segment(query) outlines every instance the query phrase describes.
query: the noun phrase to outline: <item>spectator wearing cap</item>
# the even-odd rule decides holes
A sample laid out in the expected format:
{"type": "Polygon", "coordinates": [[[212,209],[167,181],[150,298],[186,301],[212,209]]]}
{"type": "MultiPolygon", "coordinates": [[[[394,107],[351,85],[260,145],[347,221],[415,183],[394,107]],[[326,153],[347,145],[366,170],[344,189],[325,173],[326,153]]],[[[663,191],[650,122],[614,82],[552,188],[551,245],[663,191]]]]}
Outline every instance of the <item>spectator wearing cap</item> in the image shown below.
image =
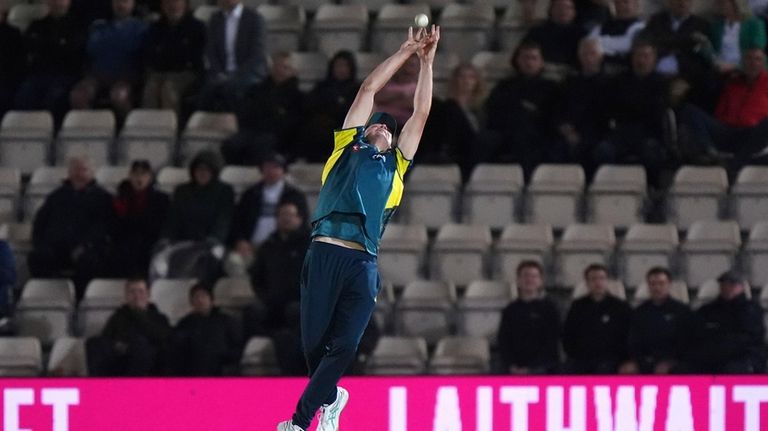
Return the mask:
{"type": "Polygon", "coordinates": [[[765,329],[763,318],[763,311],[759,305],[749,300],[745,293],[746,283],[742,275],[734,271],[726,271],[718,277],[720,292],[719,296],[711,302],[704,305],[694,313],[694,318],[690,354],[690,361],[696,372],[712,374],[735,374],[764,373],[766,368],[765,329]]]}
{"type": "Polygon", "coordinates": [[[180,320],[172,332],[169,341],[169,347],[170,355],[169,366],[174,375],[185,376],[210,376],[233,375],[239,361],[242,345],[242,341],[239,328],[234,319],[215,305],[214,297],[212,291],[200,283],[193,285],[189,292],[189,299],[192,311],[180,320]]]}
{"type": "Polygon", "coordinates": [[[629,374],[667,374],[685,369],[682,361],[690,329],[691,313],[687,305],[671,297],[670,293],[671,281],[671,274],[667,268],[655,267],[646,272],[646,280],[651,297],[633,311],[628,340],[630,360],[622,366],[621,372],[629,374]]]}
{"type": "Polygon", "coordinates": [[[152,248],[158,240],[165,221],[169,205],[169,198],[167,194],[156,189],[152,168],[147,160],[137,160],[132,163],[128,178],[122,181],[117,188],[117,194],[113,200],[113,207],[115,214],[115,222],[112,229],[114,263],[112,272],[119,277],[126,277],[132,275],[145,273],[149,266],[152,248]]]}
{"type": "Polygon", "coordinates": [[[241,274],[252,264],[257,247],[273,234],[278,224],[277,212],[280,205],[287,202],[295,205],[303,225],[308,224],[309,214],[307,201],[305,193],[289,183],[285,178],[287,166],[285,158],[277,153],[271,153],[265,157],[260,166],[262,177],[261,181],[248,189],[242,195],[234,213],[230,242],[232,249],[228,262],[230,275],[241,274]]]}

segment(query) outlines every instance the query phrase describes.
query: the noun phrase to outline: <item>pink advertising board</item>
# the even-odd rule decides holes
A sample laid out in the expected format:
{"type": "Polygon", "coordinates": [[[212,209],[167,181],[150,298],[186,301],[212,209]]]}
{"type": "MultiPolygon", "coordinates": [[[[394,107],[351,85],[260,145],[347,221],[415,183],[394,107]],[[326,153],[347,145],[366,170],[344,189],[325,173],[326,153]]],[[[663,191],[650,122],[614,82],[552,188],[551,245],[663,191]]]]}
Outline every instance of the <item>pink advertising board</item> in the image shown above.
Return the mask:
{"type": "MultiPolygon", "coordinates": [[[[768,431],[768,376],[602,377],[575,377],[559,376],[527,378],[503,377],[381,377],[345,378],[341,383],[350,390],[350,401],[341,419],[341,429],[351,431],[656,431],[768,431]]],[[[230,379],[0,379],[3,400],[2,421],[4,431],[175,431],[273,431],[278,421],[288,418],[306,380],[298,378],[234,378],[230,379]]]]}

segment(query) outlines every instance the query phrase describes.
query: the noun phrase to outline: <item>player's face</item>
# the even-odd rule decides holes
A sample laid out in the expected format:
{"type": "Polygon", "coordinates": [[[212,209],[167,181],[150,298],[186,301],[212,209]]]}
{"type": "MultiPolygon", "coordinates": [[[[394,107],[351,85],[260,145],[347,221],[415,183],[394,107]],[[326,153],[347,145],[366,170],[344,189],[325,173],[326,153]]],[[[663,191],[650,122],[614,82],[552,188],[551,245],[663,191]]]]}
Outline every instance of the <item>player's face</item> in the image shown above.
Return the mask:
{"type": "Polygon", "coordinates": [[[391,148],[392,140],[392,135],[386,125],[378,123],[369,125],[365,132],[365,137],[372,143],[378,147],[380,151],[385,150],[391,148]],[[386,147],[382,149],[382,143],[385,143],[386,147]]]}

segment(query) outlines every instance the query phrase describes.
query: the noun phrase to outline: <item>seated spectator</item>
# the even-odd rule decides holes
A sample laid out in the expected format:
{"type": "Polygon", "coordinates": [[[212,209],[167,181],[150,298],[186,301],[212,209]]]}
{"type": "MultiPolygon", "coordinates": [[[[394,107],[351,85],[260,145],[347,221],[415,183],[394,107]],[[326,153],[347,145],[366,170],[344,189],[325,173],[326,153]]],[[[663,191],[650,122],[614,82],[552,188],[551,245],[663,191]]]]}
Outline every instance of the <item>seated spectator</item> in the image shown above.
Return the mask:
{"type": "Polygon", "coordinates": [[[762,307],[747,298],[745,292],[746,283],[741,275],[733,271],[727,271],[719,276],[720,294],[715,300],[703,306],[694,313],[693,331],[689,356],[695,372],[710,374],[737,374],[764,373],[766,369],[765,330],[762,307]]]}
{"type": "Polygon", "coordinates": [[[16,96],[16,105],[19,109],[32,110],[47,110],[52,112],[57,124],[61,123],[69,105],[69,90],[80,79],[81,69],[85,58],[86,26],[70,12],[70,0],[47,0],[49,15],[31,23],[26,32],[25,37],[27,74],[16,96]]]}
{"type": "Polygon", "coordinates": [[[114,261],[112,273],[118,277],[125,277],[134,274],[143,274],[148,271],[152,250],[159,237],[167,214],[169,203],[169,196],[155,188],[153,173],[149,162],[145,160],[137,160],[132,163],[128,179],[124,180],[118,185],[117,194],[113,201],[113,208],[116,216],[112,232],[114,261]]]}
{"type": "Polygon", "coordinates": [[[591,178],[597,167],[594,160],[594,153],[599,143],[606,138],[609,126],[608,121],[609,114],[608,109],[609,79],[603,71],[603,57],[600,40],[588,36],[579,43],[579,59],[581,67],[579,72],[568,77],[564,86],[564,92],[557,117],[559,140],[564,141],[562,145],[568,148],[569,160],[581,164],[584,168],[588,178],[591,178]]]}
{"type": "Polygon", "coordinates": [[[252,86],[242,100],[237,112],[241,138],[224,143],[222,152],[227,163],[248,164],[258,164],[267,153],[275,151],[285,154],[292,153],[298,132],[303,126],[303,94],[299,89],[299,83],[290,53],[278,52],[271,56],[272,62],[269,75],[263,81],[252,86]]]}
{"type": "Polygon", "coordinates": [[[108,20],[112,15],[112,1],[96,0],[72,0],[72,12],[77,18],[86,28],[92,24],[95,20],[108,20]]]}
{"type": "Polygon", "coordinates": [[[403,127],[404,123],[410,118],[413,113],[413,103],[419,71],[420,70],[418,56],[412,55],[375,96],[374,101],[374,111],[381,111],[386,112],[393,116],[397,121],[399,131],[403,127]]]}
{"type": "Polygon", "coordinates": [[[668,374],[686,369],[681,361],[685,352],[690,329],[690,311],[688,306],[670,296],[671,274],[668,269],[661,267],[654,267],[647,272],[646,276],[650,297],[633,311],[628,340],[630,360],[621,367],[621,373],[668,374]]]}
{"type": "Polygon", "coordinates": [[[605,56],[605,65],[608,73],[626,71],[630,66],[629,55],[636,35],[645,28],[645,23],[640,16],[640,0],[613,0],[615,15],[592,30],[589,36],[598,38],[605,56]]]}
{"type": "Polygon", "coordinates": [[[266,26],[261,15],[243,4],[240,0],[218,0],[220,10],[213,15],[208,23],[206,56],[208,67],[207,81],[200,96],[199,108],[203,110],[216,111],[234,111],[242,97],[251,86],[261,81],[267,74],[266,26]]]}
{"type": "Polygon", "coordinates": [[[167,317],[159,311],[155,305],[149,302],[149,290],[145,279],[128,279],[125,286],[125,303],[111,315],[100,335],[87,340],[86,347],[89,376],[148,376],[161,374],[164,370],[163,358],[166,353],[166,343],[171,330],[167,317]]]}
{"type": "Polygon", "coordinates": [[[498,346],[504,371],[513,374],[544,374],[556,372],[559,364],[559,337],[561,329],[561,319],[555,304],[544,295],[543,267],[536,261],[524,260],[517,267],[517,278],[518,298],[507,306],[503,311],[498,332],[498,346]]]}
{"type": "Polygon", "coordinates": [[[611,12],[607,0],[574,0],[574,2],[576,13],[576,19],[580,26],[588,32],[592,30],[597,26],[607,21],[611,17],[611,12]]]}
{"type": "Polygon", "coordinates": [[[633,47],[631,55],[632,70],[616,77],[609,90],[608,109],[611,128],[607,139],[598,146],[596,157],[597,164],[638,163],[645,166],[650,185],[661,188],[660,179],[662,170],[669,167],[671,156],[665,142],[665,124],[669,102],[668,84],[664,77],[655,71],[656,61],[656,48],[642,40],[637,40],[633,47]]]}
{"type": "Polygon", "coordinates": [[[185,376],[212,376],[233,375],[240,360],[242,345],[241,337],[235,320],[215,306],[213,294],[210,290],[201,284],[196,284],[190,289],[189,298],[192,311],[180,320],[171,333],[169,344],[170,354],[170,361],[169,365],[174,375],[185,376]]]}
{"type": "Polygon", "coordinates": [[[427,122],[417,158],[418,162],[431,164],[444,163],[458,163],[462,172],[462,178],[466,183],[478,158],[474,150],[478,134],[484,126],[485,118],[483,108],[487,95],[485,82],[477,68],[469,63],[459,64],[452,72],[448,84],[448,98],[443,102],[435,101],[427,122]]]}
{"type": "Polygon", "coordinates": [[[205,24],[194,17],[188,6],[188,0],[162,0],[162,17],[150,26],[147,38],[147,49],[145,59],[148,74],[143,93],[142,103],[145,108],[160,109],[171,109],[178,112],[181,100],[193,85],[201,79],[204,66],[203,62],[206,39],[205,24]]]}
{"type": "Polygon", "coordinates": [[[8,24],[6,20],[7,14],[7,5],[0,1],[0,117],[12,108],[15,94],[22,78],[24,66],[25,56],[23,40],[21,33],[17,28],[8,24]]]}
{"type": "Polygon", "coordinates": [[[68,179],[59,187],[49,194],[35,216],[32,231],[33,248],[28,258],[29,268],[32,276],[40,278],[72,277],[76,288],[78,298],[82,297],[85,287],[90,279],[103,274],[103,265],[108,239],[109,228],[113,220],[112,198],[108,192],[96,183],[93,177],[93,170],[89,161],[83,158],[72,158],[69,163],[68,179]]]}
{"type": "Polygon", "coordinates": [[[84,79],[77,83],[70,95],[71,106],[75,109],[91,109],[103,99],[107,101],[107,105],[114,109],[118,118],[122,121],[134,105],[135,92],[142,77],[141,59],[144,49],[148,25],[142,20],[133,16],[135,0],[113,0],[113,18],[107,21],[103,20],[95,20],[89,29],[86,47],[88,70],[84,79]]]}
{"type": "Polygon", "coordinates": [[[265,325],[268,331],[293,325],[286,319],[291,314],[288,308],[298,308],[300,277],[305,254],[310,242],[310,231],[306,219],[302,217],[298,206],[289,199],[281,202],[277,209],[277,228],[260,247],[252,273],[253,285],[257,295],[266,306],[267,314],[265,325]]]}
{"type": "Polygon", "coordinates": [[[684,106],[679,113],[681,140],[691,154],[695,156],[710,154],[715,156],[717,152],[732,154],[736,157],[730,170],[734,173],[763,150],[768,142],[768,74],[765,63],[766,57],[762,49],[753,49],[743,52],[743,71],[734,75],[726,82],[717,104],[714,117],[700,108],[690,104],[684,106]]]}
{"type": "Polygon", "coordinates": [[[527,33],[523,40],[533,42],[539,46],[545,63],[570,67],[574,69],[578,67],[577,47],[579,42],[585,35],[585,31],[576,21],[576,10],[573,0],[552,0],[550,4],[549,17],[545,22],[534,27],[527,33]]]}
{"type": "Polygon", "coordinates": [[[357,66],[355,58],[351,52],[345,50],[337,52],[329,62],[326,76],[324,80],[318,82],[306,98],[306,123],[302,128],[301,139],[301,147],[296,153],[297,157],[305,159],[309,162],[323,162],[328,158],[329,150],[327,131],[332,130],[342,124],[348,110],[357,93],[360,83],[357,77],[357,66]]]}
{"type": "Polygon", "coordinates": [[[730,72],[739,68],[742,64],[742,54],[748,50],[757,49],[766,49],[766,31],[763,19],[753,16],[745,0],[719,0],[720,15],[712,27],[710,38],[714,52],[716,64],[720,72],[730,72]]]}
{"type": "Polygon", "coordinates": [[[559,90],[556,83],[543,77],[544,60],[539,45],[530,41],[520,43],[512,58],[515,75],[501,81],[492,90],[486,102],[485,108],[488,119],[487,127],[490,133],[483,138],[480,160],[484,162],[505,163],[520,163],[528,180],[536,165],[546,161],[562,161],[566,159],[565,151],[556,147],[551,130],[555,106],[559,96],[559,90]]]}
{"type": "Polygon", "coordinates": [[[251,266],[255,256],[255,250],[274,233],[279,223],[278,218],[278,208],[281,204],[288,203],[294,204],[298,211],[298,215],[304,225],[309,219],[309,212],[305,193],[286,181],[286,160],[280,154],[272,153],[266,157],[260,166],[262,174],[262,180],[244,192],[235,210],[232,224],[231,235],[233,250],[228,261],[228,271],[230,276],[244,275],[246,270],[251,266]]]}
{"type": "Polygon", "coordinates": [[[16,261],[12,250],[7,240],[0,240],[0,333],[4,333],[8,328],[8,317],[11,311],[12,301],[12,295],[17,283],[16,261]]]}
{"type": "Polygon", "coordinates": [[[568,373],[581,374],[611,374],[617,372],[618,368],[627,358],[627,339],[631,316],[631,310],[628,304],[612,295],[608,289],[609,280],[607,267],[599,264],[591,264],[584,270],[584,277],[588,291],[587,296],[574,300],[565,320],[563,334],[563,346],[568,358],[566,369],[568,373]]]}

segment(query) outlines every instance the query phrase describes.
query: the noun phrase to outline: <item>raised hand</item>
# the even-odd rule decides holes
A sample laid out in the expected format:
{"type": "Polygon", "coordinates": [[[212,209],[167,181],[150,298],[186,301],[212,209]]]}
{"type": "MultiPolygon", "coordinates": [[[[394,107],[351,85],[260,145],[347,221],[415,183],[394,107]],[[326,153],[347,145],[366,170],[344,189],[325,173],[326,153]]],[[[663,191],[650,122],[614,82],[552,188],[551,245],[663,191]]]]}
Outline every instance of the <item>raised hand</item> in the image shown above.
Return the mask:
{"type": "Polygon", "coordinates": [[[411,54],[415,53],[424,45],[426,38],[424,37],[425,33],[425,29],[418,29],[415,35],[414,32],[413,27],[409,27],[408,32],[408,37],[406,41],[401,45],[400,50],[411,54]]]}
{"type": "Polygon", "coordinates": [[[424,36],[419,40],[422,44],[417,50],[416,52],[421,61],[431,64],[433,63],[439,39],[440,39],[440,27],[432,24],[430,32],[425,32],[424,36]]]}

